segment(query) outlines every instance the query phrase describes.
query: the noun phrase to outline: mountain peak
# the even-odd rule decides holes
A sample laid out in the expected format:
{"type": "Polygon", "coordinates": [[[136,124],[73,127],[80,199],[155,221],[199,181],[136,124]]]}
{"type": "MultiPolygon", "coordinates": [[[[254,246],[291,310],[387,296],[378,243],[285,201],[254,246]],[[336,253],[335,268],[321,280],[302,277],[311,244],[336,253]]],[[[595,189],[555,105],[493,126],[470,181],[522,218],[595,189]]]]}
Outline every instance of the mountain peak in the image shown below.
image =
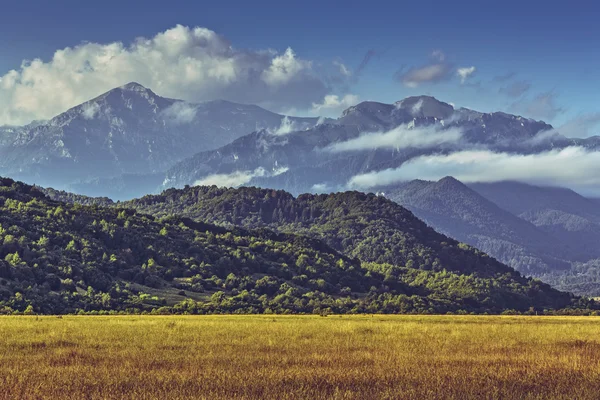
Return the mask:
{"type": "Polygon", "coordinates": [[[421,96],[411,96],[397,102],[394,105],[396,109],[408,111],[412,115],[415,117],[435,117],[441,119],[449,118],[454,112],[454,107],[447,103],[440,101],[434,97],[423,95],[421,96]]]}
{"type": "Polygon", "coordinates": [[[134,91],[141,92],[150,90],[148,89],[142,85],[136,82],[131,82],[119,87],[120,90],[134,91]]]}
{"type": "Polygon", "coordinates": [[[461,184],[462,186],[462,182],[459,181],[459,180],[452,176],[446,176],[438,180],[438,183],[444,183],[461,184]]]}

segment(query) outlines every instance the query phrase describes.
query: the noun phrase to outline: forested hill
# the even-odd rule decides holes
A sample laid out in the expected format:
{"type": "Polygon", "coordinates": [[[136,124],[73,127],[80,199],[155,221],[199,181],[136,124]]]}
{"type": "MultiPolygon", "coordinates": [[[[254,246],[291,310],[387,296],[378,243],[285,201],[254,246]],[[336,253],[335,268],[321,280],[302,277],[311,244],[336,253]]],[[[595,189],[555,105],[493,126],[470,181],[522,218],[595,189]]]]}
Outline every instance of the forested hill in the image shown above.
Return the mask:
{"type": "MultiPolygon", "coordinates": [[[[358,259],[343,255],[317,239],[271,231],[220,227],[182,217],[158,218],[120,207],[83,206],[52,201],[34,187],[0,177],[0,310],[4,313],[56,313],[126,311],[209,313],[220,312],[386,313],[501,312],[573,308],[588,309],[596,307],[595,303],[555,290],[539,281],[528,279],[488,257],[435,233],[403,209],[375,196],[349,193],[332,196],[306,196],[296,199],[282,192],[253,189],[231,191],[212,188],[195,188],[137,201],[138,208],[165,206],[178,199],[189,208],[206,197],[206,206],[213,204],[211,220],[226,219],[229,214],[249,225],[287,226],[292,230],[330,239],[339,235],[341,242],[327,242],[368,258],[368,239],[374,244],[372,258],[388,245],[400,252],[405,264],[360,263],[358,259]],[[377,205],[378,215],[374,215],[367,205],[377,205]],[[195,196],[195,201],[183,202],[185,196],[195,196]],[[395,233],[395,225],[407,228],[395,233]],[[323,222],[311,225],[310,220],[323,222]]],[[[393,259],[392,251],[380,257],[393,259]]]]}
{"type": "Polygon", "coordinates": [[[148,196],[122,204],[127,207],[158,216],[180,215],[201,221],[207,221],[228,226],[265,227],[283,232],[301,233],[323,240],[337,250],[366,262],[387,263],[425,270],[440,271],[444,269],[462,273],[476,272],[485,276],[501,273],[515,274],[514,270],[500,263],[475,249],[438,233],[417,218],[408,210],[384,197],[358,192],[349,192],[317,195],[305,194],[296,198],[287,192],[255,188],[229,189],[206,187],[190,187],[181,190],[171,189],[159,195],[148,196]]]}

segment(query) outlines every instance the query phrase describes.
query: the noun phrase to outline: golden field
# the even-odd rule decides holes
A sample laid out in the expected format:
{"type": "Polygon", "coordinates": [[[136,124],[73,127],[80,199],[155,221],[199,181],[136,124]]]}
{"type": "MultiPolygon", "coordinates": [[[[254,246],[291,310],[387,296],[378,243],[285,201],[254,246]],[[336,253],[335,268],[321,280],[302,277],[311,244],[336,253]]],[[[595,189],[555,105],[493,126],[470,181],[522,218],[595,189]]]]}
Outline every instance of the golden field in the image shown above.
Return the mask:
{"type": "Polygon", "coordinates": [[[374,316],[126,316],[0,317],[0,398],[108,399],[113,398],[164,399],[204,398],[209,399],[391,399],[452,398],[459,399],[508,398],[531,399],[598,399],[600,395],[600,318],[589,317],[435,316],[374,316]]]}

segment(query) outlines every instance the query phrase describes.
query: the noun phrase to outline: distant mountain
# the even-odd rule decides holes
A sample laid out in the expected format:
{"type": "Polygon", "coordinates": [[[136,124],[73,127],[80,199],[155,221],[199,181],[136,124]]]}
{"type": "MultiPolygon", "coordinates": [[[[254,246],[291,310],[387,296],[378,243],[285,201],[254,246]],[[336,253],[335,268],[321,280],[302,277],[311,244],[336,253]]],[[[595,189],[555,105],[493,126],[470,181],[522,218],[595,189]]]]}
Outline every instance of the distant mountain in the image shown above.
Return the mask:
{"type": "Polygon", "coordinates": [[[541,187],[515,182],[479,183],[465,185],[453,178],[448,177],[436,182],[418,180],[386,188],[384,195],[409,209],[435,229],[447,235],[479,248],[492,256],[526,274],[535,276],[561,289],[581,294],[600,296],[600,203],[586,198],[568,189],[549,187],[541,187]]]}
{"type": "MultiPolygon", "coordinates": [[[[252,105],[245,105],[222,101],[214,101],[197,104],[160,97],[150,90],[136,83],[129,83],[73,108],[45,122],[36,123],[23,127],[0,127],[0,173],[44,185],[68,188],[74,183],[84,184],[88,181],[118,178],[121,174],[138,175],[151,175],[164,171],[175,163],[198,152],[218,148],[242,136],[258,129],[267,129],[272,131],[292,129],[302,130],[315,125],[317,118],[305,118],[285,117],[252,105]]],[[[157,186],[162,180],[155,178],[153,187],[157,186]]]]}
{"type": "Polygon", "coordinates": [[[384,193],[387,197],[408,208],[418,217],[440,232],[471,245],[497,258],[501,261],[528,275],[535,275],[567,269],[571,266],[568,261],[576,258],[575,252],[562,241],[538,228],[530,222],[522,219],[487,199],[466,185],[451,177],[447,177],[435,182],[417,180],[386,189],[384,193]]]}
{"type": "Polygon", "coordinates": [[[474,190],[497,205],[524,220],[529,222],[548,234],[569,246],[576,251],[575,260],[589,259],[600,257],[600,205],[588,199],[569,189],[552,187],[540,187],[517,182],[499,182],[497,183],[479,183],[468,185],[474,190]]]}
{"type": "Polygon", "coordinates": [[[539,141],[534,139],[539,133],[553,130],[552,126],[542,122],[503,113],[482,113],[463,108],[455,109],[450,105],[428,96],[418,96],[404,99],[394,104],[364,102],[345,110],[340,118],[304,131],[293,131],[285,135],[274,135],[264,130],[252,133],[218,149],[199,153],[177,164],[168,170],[163,188],[182,187],[187,184],[206,184],[215,183],[215,179],[227,177],[228,182],[241,184],[280,188],[296,194],[304,192],[345,190],[351,177],[363,173],[397,167],[411,158],[424,154],[448,152],[470,146],[484,146],[497,150],[529,153],[576,143],[576,141],[557,134],[539,141]],[[369,133],[385,133],[400,128],[409,131],[417,129],[420,137],[413,140],[411,145],[402,146],[403,140],[397,140],[398,146],[373,146],[367,138],[356,147],[339,150],[340,143],[345,143],[369,133]],[[426,139],[433,131],[440,137],[439,142],[419,145],[420,139],[426,139]],[[457,129],[461,135],[460,140],[444,140],[444,135],[456,135],[457,129]]]}

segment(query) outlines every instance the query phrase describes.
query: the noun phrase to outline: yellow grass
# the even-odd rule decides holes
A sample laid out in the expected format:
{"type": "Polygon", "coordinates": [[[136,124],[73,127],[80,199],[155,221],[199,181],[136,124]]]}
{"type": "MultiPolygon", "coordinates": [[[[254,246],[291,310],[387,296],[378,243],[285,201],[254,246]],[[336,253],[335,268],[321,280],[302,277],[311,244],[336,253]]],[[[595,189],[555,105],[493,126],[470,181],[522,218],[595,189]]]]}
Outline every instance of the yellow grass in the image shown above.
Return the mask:
{"type": "Polygon", "coordinates": [[[457,398],[599,399],[600,393],[600,318],[585,317],[381,316],[317,316],[194,316],[41,317],[0,317],[0,398],[130,398],[285,399],[457,398]]]}

